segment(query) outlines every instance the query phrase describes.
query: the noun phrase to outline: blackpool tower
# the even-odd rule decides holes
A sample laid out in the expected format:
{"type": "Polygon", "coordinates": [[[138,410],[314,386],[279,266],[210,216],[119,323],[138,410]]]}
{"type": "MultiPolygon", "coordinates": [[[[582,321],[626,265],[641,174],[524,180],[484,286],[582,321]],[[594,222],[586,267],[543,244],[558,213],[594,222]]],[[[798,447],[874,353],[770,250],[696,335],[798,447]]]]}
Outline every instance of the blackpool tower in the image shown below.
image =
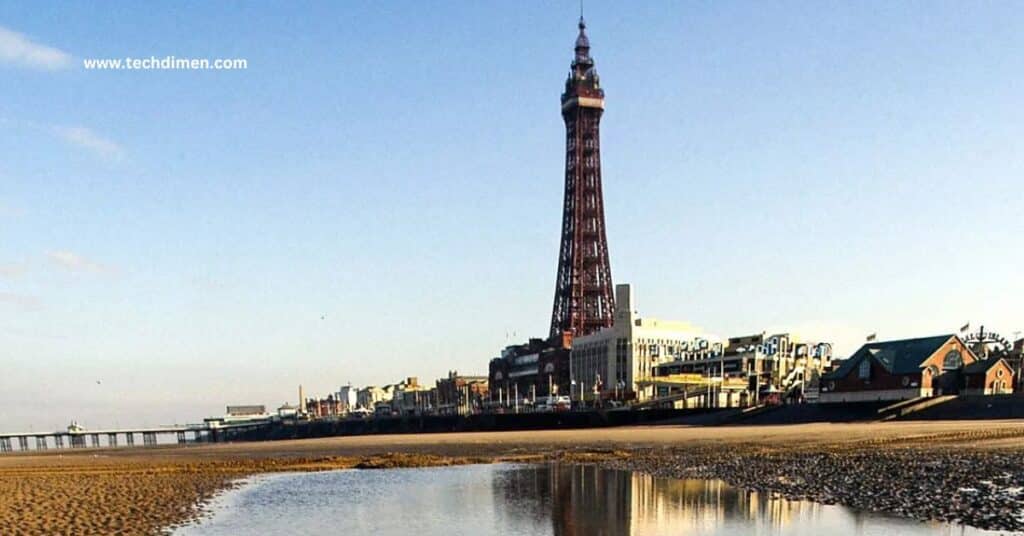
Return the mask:
{"type": "Polygon", "coordinates": [[[562,114],[566,128],[566,161],[562,229],[551,328],[552,338],[583,336],[612,325],[614,306],[613,289],[605,228],[600,157],[599,125],[604,105],[604,94],[592,59],[584,20],[580,17],[574,57],[561,99],[562,114]]]}

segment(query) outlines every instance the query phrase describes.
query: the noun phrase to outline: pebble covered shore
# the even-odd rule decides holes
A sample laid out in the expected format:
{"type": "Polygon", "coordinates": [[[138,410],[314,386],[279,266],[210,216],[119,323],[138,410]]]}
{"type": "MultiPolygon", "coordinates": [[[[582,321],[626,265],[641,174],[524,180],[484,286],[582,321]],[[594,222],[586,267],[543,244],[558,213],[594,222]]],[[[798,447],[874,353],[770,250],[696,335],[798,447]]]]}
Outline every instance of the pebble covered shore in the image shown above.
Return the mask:
{"type": "Polygon", "coordinates": [[[774,493],[789,499],[842,505],[864,510],[880,511],[914,519],[941,521],[1000,531],[1024,532],[1024,450],[1011,449],[1006,451],[952,450],[941,445],[901,447],[896,443],[850,447],[818,447],[811,449],[764,448],[753,446],[743,448],[647,449],[635,451],[629,456],[602,461],[604,466],[645,472],[660,477],[715,479],[749,490],[774,493]]]}

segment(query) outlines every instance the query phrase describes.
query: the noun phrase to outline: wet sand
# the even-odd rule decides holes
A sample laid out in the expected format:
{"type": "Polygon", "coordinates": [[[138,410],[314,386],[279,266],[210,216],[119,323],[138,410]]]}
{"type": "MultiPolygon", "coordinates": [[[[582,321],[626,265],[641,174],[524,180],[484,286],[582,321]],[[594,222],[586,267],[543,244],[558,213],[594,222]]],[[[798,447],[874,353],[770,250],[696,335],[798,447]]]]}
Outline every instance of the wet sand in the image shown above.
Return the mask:
{"type": "Polygon", "coordinates": [[[948,421],[856,424],[813,424],[782,426],[704,427],[657,426],[578,430],[370,436],[250,443],[17,453],[0,456],[0,534],[153,534],[202,514],[201,504],[236,480],[251,474],[280,471],[307,471],[355,467],[376,468],[509,461],[537,461],[554,459],[629,468],[669,476],[719,477],[733,483],[823,501],[894,512],[908,517],[961,520],[980,527],[1017,529],[997,524],[1017,503],[993,492],[959,492],[993,476],[1006,479],[1007,487],[1024,478],[1012,465],[1024,452],[1024,421],[948,421]],[[891,493],[873,500],[880,485],[891,493]],[[976,520],[964,515],[977,511],[976,520]]]}

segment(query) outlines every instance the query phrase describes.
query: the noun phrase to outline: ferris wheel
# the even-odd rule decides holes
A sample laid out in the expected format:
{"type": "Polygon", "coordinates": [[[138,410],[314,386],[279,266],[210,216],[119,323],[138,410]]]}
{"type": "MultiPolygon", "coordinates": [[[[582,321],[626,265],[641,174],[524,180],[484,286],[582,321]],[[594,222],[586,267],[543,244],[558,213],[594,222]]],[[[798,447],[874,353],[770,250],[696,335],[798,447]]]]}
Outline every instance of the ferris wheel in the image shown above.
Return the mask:
{"type": "Polygon", "coordinates": [[[1010,357],[1013,350],[1013,344],[1008,340],[996,332],[990,331],[986,331],[984,326],[981,326],[977,332],[965,334],[961,338],[981,359],[1004,357],[1010,357]]]}

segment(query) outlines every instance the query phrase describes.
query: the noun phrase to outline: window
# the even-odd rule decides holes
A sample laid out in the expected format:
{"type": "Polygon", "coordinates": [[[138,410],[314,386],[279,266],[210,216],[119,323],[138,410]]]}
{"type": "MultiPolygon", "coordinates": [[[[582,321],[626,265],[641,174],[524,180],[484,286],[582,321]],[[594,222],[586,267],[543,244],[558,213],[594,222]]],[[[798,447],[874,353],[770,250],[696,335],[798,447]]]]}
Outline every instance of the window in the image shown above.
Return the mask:
{"type": "Polygon", "coordinates": [[[957,350],[952,350],[945,355],[943,362],[943,369],[948,370],[952,370],[960,368],[963,364],[961,353],[957,350]]]}
{"type": "Polygon", "coordinates": [[[859,366],[858,375],[859,379],[866,380],[870,380],[871,366],[870,359],[864,358],[861,362],[859,366]]]}

